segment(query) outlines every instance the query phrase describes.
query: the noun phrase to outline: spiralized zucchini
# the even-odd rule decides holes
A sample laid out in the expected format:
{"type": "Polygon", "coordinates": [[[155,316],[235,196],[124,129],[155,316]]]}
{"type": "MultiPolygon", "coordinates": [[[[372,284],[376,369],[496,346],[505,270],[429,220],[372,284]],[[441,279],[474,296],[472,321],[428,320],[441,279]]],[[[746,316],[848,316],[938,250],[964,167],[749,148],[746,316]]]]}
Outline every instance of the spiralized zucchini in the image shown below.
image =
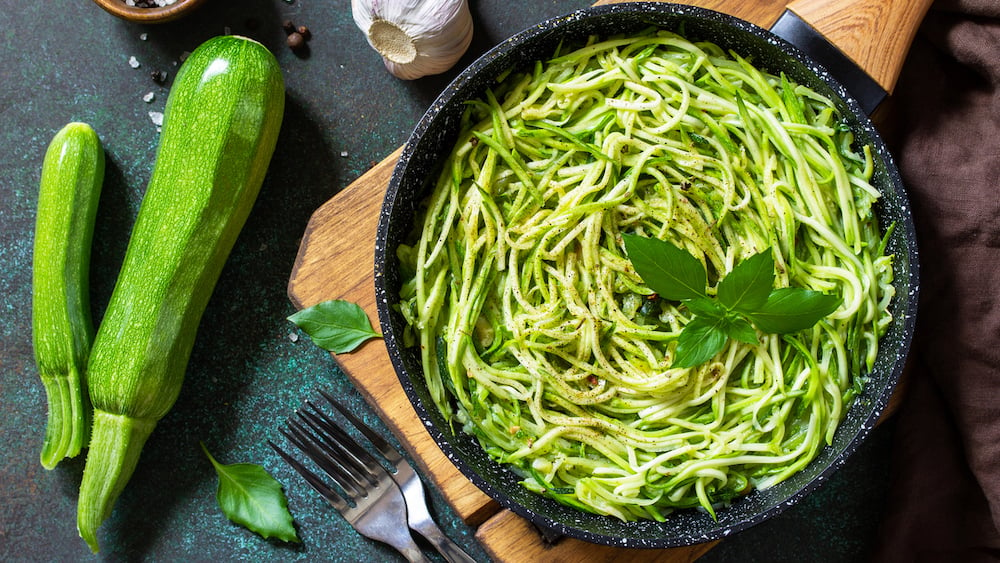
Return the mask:
{"type": "Polygon", "coordinates": [[[652,30],[635,35],[596,39],[523,72],[510,73],[466,109],[461,134],[424,208],[418,241],[398,249],[402,266],[414,276],[404,284],[398,308],[407,319],[410,344],[420,346],[426,384],[437,407],[454,428],[474,434],[488,454],[522,474],[525,487],[581,509],[626,520],[663,518],[674,509],[701,506],[710,513],[735,497],[774,485],[806,466],[829,441],[877,355],[878,341],[889,323],[893,272],[872,206],[880,195],[870,182],[873,166],[869,147],[858,147],[831,100],[810,89],[756,69],[751,63],[710,43],[694,43],[670,32],[652,30]],[[757,346],[732,341],[710,362],[687,370],[670,367],[677,336],[692,316],[683,305],[657,298],[635,273],[623,249],[622,232],[670,240],[704,261],[712,285],[743,259],[771,247],[775,259],[776,287],[794,286],[840,295],[841,308],[810,329],[786,336],[760,334],[757,346]]]}

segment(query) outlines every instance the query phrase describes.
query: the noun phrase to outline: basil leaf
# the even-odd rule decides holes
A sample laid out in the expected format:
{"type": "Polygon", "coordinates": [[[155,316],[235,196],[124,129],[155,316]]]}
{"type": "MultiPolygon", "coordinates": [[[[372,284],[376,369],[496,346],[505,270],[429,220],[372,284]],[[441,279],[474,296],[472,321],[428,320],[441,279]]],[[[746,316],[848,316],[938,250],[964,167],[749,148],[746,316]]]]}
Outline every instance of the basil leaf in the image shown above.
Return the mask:
{"type": "Polygon", "coordinates": [[[645,283],[662,298],[675,301],[704,297],[707,283],[707,274],[701,262],[687,251],[663,240],[627,234],[622,234],[628,256],[636,271],[645,283]]]}
{"type": "Polygon", "coordinates": [[[772,251],[769,247],[764,251],[754,255],[742,261],[729,272],[719,283],[717,289],[717,298],[725,307],[732,310],[751,311],[758,309],[765,304],[773,288],[775,275],[772,251]]]}
{"type": "Polygon", "coordinates": [[[225,465],[221,464],[214,459],[202,442],[202,450],[211,462],[219,478],[217,493],[217,503],[228,519],[266,538],[272,537],[288,542],[299,542],[281,485],[262,467],[254,464],[244,463],[225,465]]]}
{"type": "Polygon", "coordinates": [[[765,304],[757,310],[746,314],[758,329],[765,333],[784,334],[795,332],[808,328],[837,309],[842,302],[839,297],[812,290],[788,287],[772,291],[765,304]]]}
{"type": "Polygon", "coordinates": [[[726,323],[723,329],[725,333],[729,338],[752,345],[759,344],[757,332],[749,322],[741,316],[732,315],[725,318],[726,323]]]}
{"type": "Polygon", "coordinates": [[[837,309],[842,301],[839,297],[801,288],[773,289],[775,275],[772,248],[767,249],[740,262],[717,285],[715,298],[706,293],[707,273],[701,262],[687,251],[667,241],[627,234],[622,234],[623,240],[628,257],[636,271],[648,287],[665,299],[684,302],[693,316],[678,337],[673,366],[678,367],[692,367],[707,361],[720,352],[729,339],[755,345],[759,343],[757,331],[775,334],[787,334],[808,328],[837,309]]]}
{"type": "Polygon", "coordinates": [[[379,333],[373,330],[372,325],[365,311],[355,303],[342,300],[331,300],[322,302],[291,315],[287,319],[306,332],[317,346],[334,353],[350,353],[368,339],[382,337],[379,333]]]}
{"type": "Polygon", "coordinates": [[[684,327],[679,336],[672,367],[683,368],[696,366],[707,361],[716,355],[725,345],[727,341],[727,336],[723,328],[725,324],[724,319],[708,319],[701,317],[695,317],[684,327]]]}
{"type": "Polygon", "coordinates": [[[706,297],[701,297],[685,301],[684,304],[690,312],[696,315],[709,318],[720,318],[726,315],[726,311],[716,300],[706,297]]]}

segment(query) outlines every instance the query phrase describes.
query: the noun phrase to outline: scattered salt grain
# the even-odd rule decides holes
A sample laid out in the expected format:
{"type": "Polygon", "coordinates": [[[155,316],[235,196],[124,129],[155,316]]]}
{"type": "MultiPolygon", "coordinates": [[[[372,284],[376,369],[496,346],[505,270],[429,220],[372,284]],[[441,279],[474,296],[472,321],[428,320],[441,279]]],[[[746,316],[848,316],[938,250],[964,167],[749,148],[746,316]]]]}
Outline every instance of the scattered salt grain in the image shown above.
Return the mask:
{"type": "Polygon", "coordinates": [[[144,102],[148,103],[152,102],[155,98],[155,93],[151,91],[146,94],[142,98],[144,102]]]}
{"type": "Polygon", "coordinates": [[[139,62],[135,56],[130,56],[129,60],[128,58],[128,63],[131,68],[137,68],[141,67],[139,62]]]}
{"type": "Polygon", "coordinates": [[[162,126],[164,116],[162,112],[153,111],[149,111],[148,114],[153,124],[158,127],[162,126]]]}
{"type": "Polygon", "coordinates": [[[150,8],[162,7],[174,4],[177,0],[124,0],[125,4],[131,7],[150,8]]]}
{"type": "Polygon", "coordinates": [[[140,40],[145,41],[148,39],[148,34],[146,33],[141,33],[139,36],[140,40]]]}
{"type": "Polygon", "coordinates": [[[299,338],[298,334],[294,333],[289,333],[288,336],[289,340],[294,343],[298,341],[300,339],[299,338]]]}
{"type": "Polygon", "coordinates": [[[342,151],[340,154],[341,157],[346,157],[348,156],[348,152],[346,151],[342,151]]]}

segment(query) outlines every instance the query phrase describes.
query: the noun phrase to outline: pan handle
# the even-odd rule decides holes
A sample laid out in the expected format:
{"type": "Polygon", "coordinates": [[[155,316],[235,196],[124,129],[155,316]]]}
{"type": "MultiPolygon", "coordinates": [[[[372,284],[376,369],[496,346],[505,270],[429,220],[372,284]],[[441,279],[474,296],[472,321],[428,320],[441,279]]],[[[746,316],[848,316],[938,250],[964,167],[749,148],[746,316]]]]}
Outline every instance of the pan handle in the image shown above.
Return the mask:
{"type": "Polygon", "coordinates": [[[844,55],[860,67],[887,93],[891,94],[915,34],[933,0],[792,0],[785,9],[793,13],[839,49],[844,55]]]}

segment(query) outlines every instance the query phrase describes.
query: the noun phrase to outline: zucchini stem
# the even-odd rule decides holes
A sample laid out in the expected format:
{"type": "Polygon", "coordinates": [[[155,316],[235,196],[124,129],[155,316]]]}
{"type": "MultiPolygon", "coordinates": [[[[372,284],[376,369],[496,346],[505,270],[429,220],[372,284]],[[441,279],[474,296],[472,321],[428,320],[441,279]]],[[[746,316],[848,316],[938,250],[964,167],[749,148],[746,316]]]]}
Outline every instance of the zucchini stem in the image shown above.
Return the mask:
{"type": "Polygon", "coordinates": [[[94,553],[98,553],[97,529],[110,514],[116,500],[129,480],[135,468],[144,444],[156,425],[157,421],[113,414],[95,408],[92,431],[92,439],[85,466],[78,499],[77,526],[80,537],[84,539],[94,553]]]}
{"type": "Polygon", "coordinates": [[[79,371],[71,365],[66,373],[42,373],[40,377],[47,395],[48,415],[44,440],[40,456],[41,465],[51,471],[63,458],[76,457],[85,446],[89,433],[89,420],[90,404],[79,371]]]}

